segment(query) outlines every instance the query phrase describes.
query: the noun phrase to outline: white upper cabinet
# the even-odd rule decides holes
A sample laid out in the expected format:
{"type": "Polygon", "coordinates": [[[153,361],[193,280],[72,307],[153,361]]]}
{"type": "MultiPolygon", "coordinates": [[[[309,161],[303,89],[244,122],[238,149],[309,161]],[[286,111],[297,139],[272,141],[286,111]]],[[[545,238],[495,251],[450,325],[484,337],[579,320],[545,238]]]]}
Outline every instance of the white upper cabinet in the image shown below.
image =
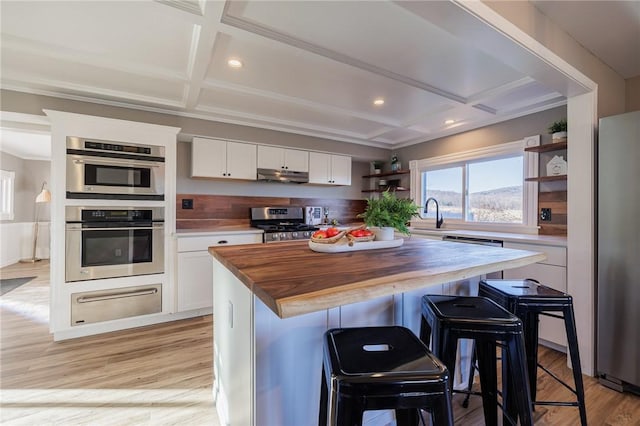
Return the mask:
{"type": "Polygon", "coordinates": [[[274,147],[270,146],[258,145],[258,161],[257,159],[258,168],[273,169],[279,170],[282,169],[290,171],[307,172],[309,171],[309,152],[307,151],[274,147]]]}
{"type": "Polygon", "coordinates": [[[192,168],[191,177],[198,177],[252,180],[256,180],[257,157],[256,144],[240,143],[214,139],[194,138],[192,144],[192,168]]]}
{"type": "Polygon", "coordinates": [[[312,152],[309,155],[309,183],[336,185],[351,185],[351,158],[347,156],[329,154],[312,152]]]}

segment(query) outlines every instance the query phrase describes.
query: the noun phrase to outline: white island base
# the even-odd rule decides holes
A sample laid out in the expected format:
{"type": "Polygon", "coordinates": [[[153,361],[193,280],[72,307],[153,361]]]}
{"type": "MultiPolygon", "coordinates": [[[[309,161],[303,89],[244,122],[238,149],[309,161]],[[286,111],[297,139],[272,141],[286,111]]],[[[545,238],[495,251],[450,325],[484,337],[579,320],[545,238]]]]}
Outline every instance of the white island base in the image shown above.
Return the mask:
{"type": "MultiPolygon", "coordinates": [[[[320,393],[323,335],[329,328],[342,327],[404,325],[418,334],[421,314],[421,296],[427,293],[469,294],[477,292],[477,278],[454,284],[437,284],[407,293],[388,296],[284,319],[280,318],[271,310],[225,267],[214,258],[214,395],[221,426],[294,426],[317,425],[320,393]]],[[[393,414],[387,411],[366,413],[366,425],[385,425],[393,420],[393,414]]],[[[464,372],[460,372],[458,381],[464,382],[464,372]]]]}

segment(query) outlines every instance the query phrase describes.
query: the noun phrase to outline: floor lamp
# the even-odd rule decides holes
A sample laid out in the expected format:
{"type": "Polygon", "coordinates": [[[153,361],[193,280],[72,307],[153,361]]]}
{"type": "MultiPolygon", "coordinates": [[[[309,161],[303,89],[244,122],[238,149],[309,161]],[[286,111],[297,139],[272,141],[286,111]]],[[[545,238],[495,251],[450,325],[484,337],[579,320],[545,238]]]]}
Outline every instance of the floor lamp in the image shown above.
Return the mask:
{"type": "Polygon", "coordinates": [[[50,191],[45,188],[46,184],[46,180],[42,185],[40,193],[36,196],[35,200],[34,215],[34,231],[32,257],[27,259],[20,260],[20,262],[25,263],[34,263],[39,261],[42,259],[37,258],[36,255],[37,242],[39,226],[38,222],[39,204],[45,203],[49,203],[51,200],[51,195],[50,191]]]}

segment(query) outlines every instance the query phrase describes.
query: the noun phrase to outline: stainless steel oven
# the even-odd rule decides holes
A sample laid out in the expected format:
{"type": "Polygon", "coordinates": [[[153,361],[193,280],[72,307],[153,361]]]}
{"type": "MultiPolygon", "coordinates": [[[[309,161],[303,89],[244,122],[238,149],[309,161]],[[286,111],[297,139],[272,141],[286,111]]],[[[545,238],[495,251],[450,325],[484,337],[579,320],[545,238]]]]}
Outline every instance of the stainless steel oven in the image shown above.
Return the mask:
{"type": "Polygon", "coordinates": [[[66,262],[65,274],[67,282],[138,275],[164,273],[164,208],[160,207],[139,208],[129,207],[86,207],[66,206],[65,256],[66,262]]]}
{"type": "Polygon", "coordinates": [[[164,147],[160,146],[132,144],[127,144],[105,141],[85,139],[76,137],[67,137],[66,186],[67,198],[82,199],[141,199],[164,200],[164,182],[165,168],[164,147]]]}

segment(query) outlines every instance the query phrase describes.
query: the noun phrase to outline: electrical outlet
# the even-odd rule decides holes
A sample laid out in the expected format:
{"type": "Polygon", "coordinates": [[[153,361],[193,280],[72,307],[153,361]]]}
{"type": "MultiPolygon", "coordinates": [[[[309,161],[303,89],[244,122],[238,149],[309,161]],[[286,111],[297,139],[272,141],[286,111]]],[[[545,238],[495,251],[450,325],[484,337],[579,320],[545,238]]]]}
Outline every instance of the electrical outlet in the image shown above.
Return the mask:
{"type": "Polygon", "coordinates": [[[182,199],[182,209],[193,209],[193,199],[182,199]]]}
{"type": "Polygon", "coordinates": [[[542,208],[540,212],[540,220],[543,221],[551,221],[551,208],[542,208]]]}

